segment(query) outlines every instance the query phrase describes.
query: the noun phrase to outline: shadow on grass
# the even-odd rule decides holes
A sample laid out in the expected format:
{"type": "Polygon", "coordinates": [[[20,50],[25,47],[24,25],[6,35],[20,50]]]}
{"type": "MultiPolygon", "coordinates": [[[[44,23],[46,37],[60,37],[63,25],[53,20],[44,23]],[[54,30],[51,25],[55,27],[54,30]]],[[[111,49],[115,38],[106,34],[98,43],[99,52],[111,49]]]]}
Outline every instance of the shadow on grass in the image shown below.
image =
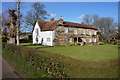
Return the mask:
{"type": "Polygon", "coordinates": [[[24,46],[33,48],[37,49],[44,48],[50,48],[50,46],[45,46],[41,44],[37,44],[27,43],[21,43],[20,46],[24,46]]]}

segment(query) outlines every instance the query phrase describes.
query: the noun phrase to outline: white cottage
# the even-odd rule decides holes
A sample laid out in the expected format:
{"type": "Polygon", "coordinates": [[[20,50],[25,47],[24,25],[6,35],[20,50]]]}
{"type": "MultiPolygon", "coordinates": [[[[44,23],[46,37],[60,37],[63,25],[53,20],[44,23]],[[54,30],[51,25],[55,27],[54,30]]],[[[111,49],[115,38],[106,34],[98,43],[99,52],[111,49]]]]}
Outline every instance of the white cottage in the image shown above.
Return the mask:
{"type": "Polygon", "coordinates": [[[33,33],[33,44],[40,44],[44,45],[53,46],[54,32],[53,30],[49,30],[48,32],[48,30],[42,31],[41,27],[43,26],[39,25],[39,21],[37,21],[34,28],[33,33]]]}
{"type": "Polygon", "coordinates": [[[45,21],[41,20],[37,20],[35,24],[35,27],[33,29],[33,44],[39,44],[49,46],[54,46],[55,44],[54,40],[55,42],[56,38],[57,40],[60,44],[63,43],[78,43],[83,42],[88,44],[88,43],[92,44],[90,43],[96,43],[98,41],[98,37],[97,34],[98,30],[94,28],[93,28],[90,26],[84,24],[80,24],[71,22],[63,21],[63,19],[58,20],[54,20],[54,18],[52,18],[50,22],[45,21]]]}

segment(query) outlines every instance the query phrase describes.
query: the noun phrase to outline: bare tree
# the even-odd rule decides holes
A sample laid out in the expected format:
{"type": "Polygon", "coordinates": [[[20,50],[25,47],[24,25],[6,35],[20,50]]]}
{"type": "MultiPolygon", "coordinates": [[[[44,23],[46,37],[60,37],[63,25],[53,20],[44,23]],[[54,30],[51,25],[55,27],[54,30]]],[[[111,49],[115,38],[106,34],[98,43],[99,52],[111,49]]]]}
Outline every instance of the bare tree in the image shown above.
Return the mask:
{"type": "Polygon", "coordinates": [[[7,24],[9,21],[9,16],[8,11],[10,10],[7,10],[1,13],[3,14],[0,15],[1,21],[1,27],[3,28],[8,27],[7,24]]]}
{"type": "Polygon", "coordinates": [[[102,17],[104,18],[100,18],[97,22],[96,25],[98,25],[98,28],[101,33],[101,34],[104,39],[105,40],[109,42],[111,41],[109,41],[111,37],[112,37],[119,32],[117,32],[117,26],[118,28],[117,23],[114,22],[113,18],[107,17],[102,17]]]}
{"type": "Polygon", "coordinates": [[[81,19],[83,19],[83,23],[89,25],[93,24],[92,23],[92,17],[89,15],[83,15],[85,16],[81,19]]]}
{"type": "Polygon", "coordinates": [[[2,14],[0,14],[0,34],[2,34],[2,14]]]}
{"type": "MultiPolygon", "coordinates": [[[[17,21],[15,25],[14,25],[16,29],[15,28],[16,32],[15,30],[16,34],[15,32],[16,35],[17,45],[19,45],[19,39],[20,27],[21,17],[22,15],[20,13],[20,6],[21,8],[20,4],[20,0],[15,0],[16,2],[16,4],[17,6],[14,5],[15,14],[17,18],[17,20],[15,21],[17,21]]],[[[5,28],[3,27],[7,28],[7,33],[9,31],[10,34],[10,21],[9,23],[10,19],[11,19],[9,14],[8,13],[9,10],[5,10],[7,11],[2,12],[2,27],[5,28]]],[[[9,8],[10,10],[10,7],[9,8]]]]}
{"type": "Polygon", "coordinates": [[[84,15],[82,19],[82,23],[89,25],[94,25],[92,26],[96,28],[97,27],[96,23],[99,18],[98,15],[94,14],[95,15],[90,15],[86,14],[88,15],[84,15]]]}
{"type": "Polygon", "coordinates": [[[25,17],[24,19],[24,23],[28,26],[29,26],[29,31],[31,31],[32,30],[34,25],[37,20],[46,20],[48,15],[45,9],[45,6],[44,5],[39,3],[40,2],[35,2],[34,4],[33,2],[32,8],[25,17]]]}
{"type": "Polygon", "coordinates": [[[114,23],[112,18],[106,17],[102,17],[104,18],[100,18],[98,22],[98,24],[99,28],[103,35],[104,34],[106,36],[110,35],[109,34],[109,31],[112,26],[113,26],[113,22],[114,23]]]}
{"type": "Polygon", "coordinates": [[[118,33],[120,36],[120,23],[118,23],[118,33]]]}
{"type": "Polygon", "coordinates": [[[16,32],[16,26],[15,28],[16,25],[17,17],[15,13],[15,10],[9,10],[9,13],[10,17],[8,25],[9,27],[9,34],[8,35],[9,39],[8,43],[13,44],[15,44],[15,40],[16,32]]]}
{"type": "Polygon", "coordinates": [[[115,24],[114,19],[109,17],[101,17],[101,18],[97,15],[85,15],[83,18],[82,24],[83,23],[89,25],[94,25],[91,27],[97,28],[99,31],[102,38],[106,40],[109,40],[111,36],[113,36],[118,33],[116,28],[117,26],[117,24],[115,24]]]}
{"type": "Polygon", "coordinates": [[[98,28],[97,22],[98,24],[99,16],[97,15],[92,15],[92,24],[94,28],[98,28]]]}
{"type": "Polygon", "coordinates": [[[9,17],[8,10],[3,11],[0,15],[0,20],[1,18],[0,25],[0,33],[2,37],[2,41],[5,41],[6,42],[9,29],[9,24],[8,26],[9,21],[9,17]]]}

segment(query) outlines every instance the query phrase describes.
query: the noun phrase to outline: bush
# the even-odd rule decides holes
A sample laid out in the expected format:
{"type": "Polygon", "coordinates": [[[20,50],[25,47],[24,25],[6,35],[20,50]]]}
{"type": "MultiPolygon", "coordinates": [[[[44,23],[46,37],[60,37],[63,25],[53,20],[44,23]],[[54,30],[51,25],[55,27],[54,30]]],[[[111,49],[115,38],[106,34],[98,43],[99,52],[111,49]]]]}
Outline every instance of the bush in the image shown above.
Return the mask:
{"type": "Polygon", "coordinates": [[[104,45],[106,43],[102,42],[98,42],[98,45],[104,45]]]}
{"type": "Polygon", "coordinates": [[[27,38],[23,38],[25,39],[20,39],[20,43],[32,43],[32,40],[27,38]]]}
{"type": "Polygon", "coordinates": [[[50,75],[51,75],[55,78],[66,78],[67,76],[67,71],[64,64],[61,62],[59,56],[55,57],[57,56],[54,56],[47,52],[38,50],[25,47],[21,46],[17,46],[12,44],[3,44],[3,49],[5,49],[16,55],[21,57],[21,59],[23,58],[28,62],[32,65],[31,66],[36,68],[37,69],[41,69],[45,71],[50,75]]]}

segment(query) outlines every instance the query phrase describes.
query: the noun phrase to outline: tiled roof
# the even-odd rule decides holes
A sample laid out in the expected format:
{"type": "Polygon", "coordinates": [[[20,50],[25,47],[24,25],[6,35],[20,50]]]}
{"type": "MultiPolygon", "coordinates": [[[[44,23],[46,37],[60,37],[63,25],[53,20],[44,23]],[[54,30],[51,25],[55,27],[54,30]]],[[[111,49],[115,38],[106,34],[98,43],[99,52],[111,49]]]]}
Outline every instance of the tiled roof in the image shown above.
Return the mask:
{"type": "Polygon", "coordinates": [[[64,21],[63,25],[64,23],[64,26],[68,27],[72,27],[83,28],[89,29],[93,29],[98,30],[88,25],[76,23],[64,21]]]}
{"type": "Polygon", "coordinates": [[[41,29],[44,27],[47,22],[42,20],[37,20],[37,22],[41,29]]]}
{"type": "MultiPolygon", "coordinates": [[[[39,26],[42,30],[43,31],[47,31],[54,30],[59,24],[59,20],[56,20],[52,22],[49,22],[41,20],[37,20],[39,26]]],[[[98,30],[94,28],[93,28],[90,26],[83,24],[76,23],[72,22],[64,21],[63,24],[63,26],[67,27],[71,27],[82,28],[91,29],[98,30]]]]}
{"type": "Polygon", "coordinates": [[[58,25],[58,21],[57,20],[52,22],[47,22],[43,28],[41,29],[44,30],[54,30],[58,25]]]}

